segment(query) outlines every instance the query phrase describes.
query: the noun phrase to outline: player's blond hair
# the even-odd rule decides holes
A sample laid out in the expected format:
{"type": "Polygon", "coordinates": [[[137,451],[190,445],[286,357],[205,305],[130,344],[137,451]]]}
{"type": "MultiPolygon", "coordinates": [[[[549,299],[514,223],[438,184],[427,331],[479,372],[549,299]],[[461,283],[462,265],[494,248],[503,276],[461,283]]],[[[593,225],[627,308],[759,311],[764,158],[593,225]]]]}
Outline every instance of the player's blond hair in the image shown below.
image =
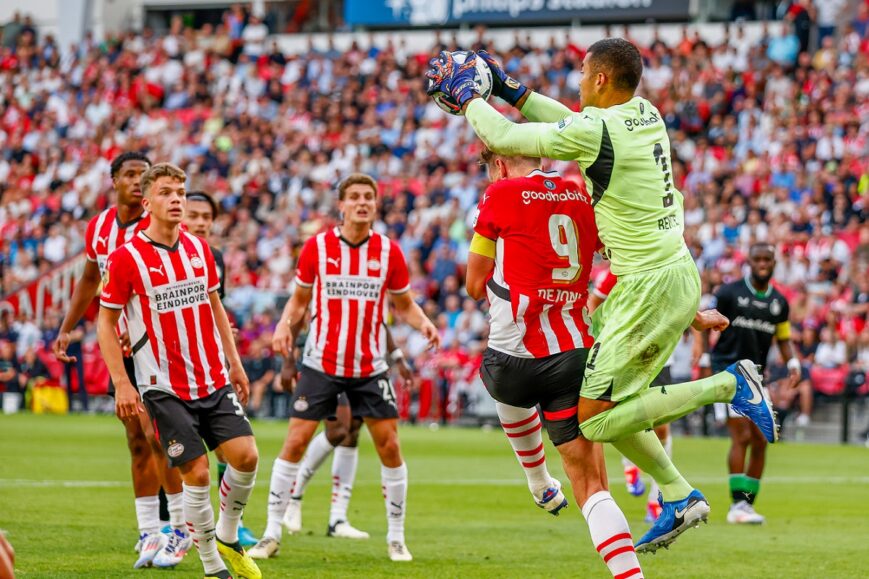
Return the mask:
{"type": "Polygon", "coordinates": [[[141,182],[142,192],[147,195],[151,187],[156,180],[162,177],[170,177],[182,182],[186,182],[187,176],[185,172],[179,167],[171,163],[165,162],[163,163],[158,163],[152,166],[142,175],[141,182]]]}
{"type": "Polygon", "coordinates": [[[376,181],[369,175],[362,173],[353,173],[344,179],[338,186],[338,194],[339,200],[343,200],[349,187],[358,184],[366,185],[371,187],[376,197],[378,196],[378,189],[376,181]]]}
{"type": "Polygon", "coordinates": [[[479,161],[481,165],[491,165],[498,158],[509,164],[514,164],[519,163],[525,165],[539,166],[542,160],[538,157],[504,155],[496,153],[487,147],[484,146],[480,153],[479,161]]]}

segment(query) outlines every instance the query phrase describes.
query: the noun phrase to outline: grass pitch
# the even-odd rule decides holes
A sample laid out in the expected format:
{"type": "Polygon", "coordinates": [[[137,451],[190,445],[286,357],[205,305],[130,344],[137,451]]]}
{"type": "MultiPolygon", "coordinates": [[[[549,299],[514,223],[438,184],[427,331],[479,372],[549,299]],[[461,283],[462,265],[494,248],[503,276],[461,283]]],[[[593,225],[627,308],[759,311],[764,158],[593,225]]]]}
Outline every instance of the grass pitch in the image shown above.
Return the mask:
{"type": "MultiPolygon", "coordinates": [[[[610,576],[594,550],[578,508],[573,504],[556,519],[533,506],[519,467],[501,431],[401,427],[401,439],[410,474],[407,539],[415,560],[408,564],[391,563],[386,556],[384,507],[380,489],[379,466],[368,436],[363,437],[359,470],[351,508],[352,524],[371,533],[371,540],[358,542],[326,538],[331,475],[327,464],[310,484],[304,500],[304,531],[300,536],[284,537],[280,557],[260,563],[265,577],[574,577],[605,578],[610,576]]],[[[769,519],[764,527],[733,527],[724,521],[729,502],[725,461],[727,442],[721,439],[676,439],[675,460],[685,476],[706,494],[713,508],[710,524],[688,532],[668,551],[640,557],[647,578],[868,577],[869,453],[865,448],[784,444],[771,448],[757,509],[769,519]]],[[[17,552],[17,572],[19,577],[172,578],[203,577],[195,551],[175,570],[133,570],[136,527],[124,433],[113,416],[0,416],[0,528],[5,528],[17,552]]],[[[254,422],[262,461],[256,487],[244,520],[257,534],[264,528],[270,468],[285,434],[285,422],[254,422]]],[[[617,453],[607,450],[612,492],[628,517],[635,539],[644,532],[645,501],[626,494],[617,453]]],[[[552,473],[566,481],[553,448],[548,448],[552,473]]]]}

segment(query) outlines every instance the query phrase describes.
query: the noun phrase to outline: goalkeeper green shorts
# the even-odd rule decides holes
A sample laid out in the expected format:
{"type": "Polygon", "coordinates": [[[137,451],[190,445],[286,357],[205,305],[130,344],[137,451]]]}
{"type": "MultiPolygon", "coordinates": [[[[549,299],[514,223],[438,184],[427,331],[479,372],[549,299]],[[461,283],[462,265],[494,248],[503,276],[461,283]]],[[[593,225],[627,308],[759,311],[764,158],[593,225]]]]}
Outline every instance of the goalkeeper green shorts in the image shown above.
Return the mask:
{"type": "Polygon", "coordinates": [[[698,308],[701,291],[698,270],[689,254],[682,259],[660,269],[620,276],[611,294],[593,314],[592,332],[596,340],[589,352],[580,396],[584,398],[618,402],[645,390],[659,373],[677,345],[683,333],[692,323],[698,308]]]}

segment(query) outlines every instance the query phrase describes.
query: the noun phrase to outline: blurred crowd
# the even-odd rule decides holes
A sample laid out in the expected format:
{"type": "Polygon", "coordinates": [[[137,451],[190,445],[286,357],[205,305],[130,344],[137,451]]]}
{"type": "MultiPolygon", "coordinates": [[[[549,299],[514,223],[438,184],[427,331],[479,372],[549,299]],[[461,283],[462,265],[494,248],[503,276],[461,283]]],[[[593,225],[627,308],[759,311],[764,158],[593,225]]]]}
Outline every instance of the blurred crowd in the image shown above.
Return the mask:
{"type": "MultiPolygon", "coordinates": [[[[354,170],[372,174],[380,184],[381,204],[376,228],[399,242],[409,260],[412,290],[443,333],[443,350],[427,353],[423,339],[399,324],[394,333],[420,378],[433,389],[438,418],[457,414],[474,380],[487,334],[485,309],[465,296],[462,285],[477,197],[488,182],[476,163],[480,144],[463,118],[446,115],[426,96],[423,75],[428,59],[440,49],[494,49],[482,27],[473,46],[458,46],[451,32],[439,33],[433,46],[410,46],[398,33],[382,45],[354,43],[348,50],[310,48],[297,54],[282,54],[263,23],[243,10],[233,11],[219,25],[193,30],[176,18],[165,34],[129,32],[64,48],[20,16],[4,28],[0,63],[0,296],[20,287],[82,252],[86,220],[112,202],[109,161],[123,150],[145,150],[152,160],[175,162],[189,173],[188,188],[209,191],[223,208],[215,224],[214,243],[224,251],[228,289],[226,303],[239,325],[242,354],[260,378],[275,376],[268,350],[271,329],[289,292],[298,250],[309,236],[337,222],[335,183],[354,170]]],[[[756,241],[774,242],[778,251],[777,285],[790,300],[795,340],[806,364],[866,372],[869,367],[869,172],[866,165],[869,118],[869,4],[863,0],[852,12],[838,12],[854,3],[799,0],[782,8],[782,20],[766,23],[761,42],[748,42],[740,24],[729,25],[723,42],[711,43],[686,26],[680,38],[662,38],[640,45],[646,65],[640,92],[659,106],[670,132],[676,183],[685,196],[686,238],[701,271],[706,292],[743,274],[748,245],[756,241]]],[[[541,46],[519,31],[510,50],[498,52],[508,71],[531,87],[578,109],[579,66],[586,50],[565,32],[541,46]]],[[[0,316],[0,373],[4,383],[4,357],[23,359],[51,339],[58,317],[51,314],[41,329],[31,320],[0,316]]],[[[549,162],[549,167],[575,178],[579,170],[574,163],[549,162]]],[[[500,101],[493,101],[507,115],[520,118],[500,101]]],[[[629,28],[611,32],[631,38],[629,28]]]]}

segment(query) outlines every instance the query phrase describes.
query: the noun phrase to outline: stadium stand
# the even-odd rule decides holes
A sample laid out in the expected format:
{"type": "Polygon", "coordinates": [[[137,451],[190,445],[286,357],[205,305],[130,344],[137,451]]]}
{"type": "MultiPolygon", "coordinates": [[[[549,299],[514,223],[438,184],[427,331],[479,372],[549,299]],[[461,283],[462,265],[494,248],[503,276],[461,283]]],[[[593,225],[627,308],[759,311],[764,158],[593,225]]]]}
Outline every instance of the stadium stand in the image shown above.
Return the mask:
{"type": "MultiPolygon", "coordinates": [[[[483,315],[460,290],[477,196],[487,180],[472,160],[479,146],[466,122],[444,115],[425,94],[422,73],[430,56],[441,48],[458,49],[447,39],[428,46],[388,43],[283,53],[258,21],[193,30],[175,19],[166,35],[129,32],[65,49],[24,19],[8,29],[0,52],[0,297],[0,340],[15,346],[0,349],[0,381],[7,391],[19,391],[32,380],[63,381],[47,350],[58,325],[58,305],[80,265],[86,220],[110,203],[109,160],[131,148],[182,166],[190,176],[188,188],[210,191],[221,203],[215,238],[224,251],[229,289],[227,303],[239,325],[241,352],[252,369],[272,365],[265,346],[291,282],[298,250],[307,237],[336,222],[333,186],[344,175],[359,170],[377,177],[383,199],[377,228],[399,241],[410,262],[412,288],[443,334],[444,349],[426,353],[423,340],[399,325],[394,334],[413,362],[424,386],[413,404],[419,419],[448,421],[468,406],[487,328],[483,315]]],[[[820,395],[837,396],[869,370],[869,172],[867,168],[869,113],[869,5],[861,1],[854,17],[824,15],[818,47],[809,47],[799,28],[805,3],[795,3],[783,20],[765,23],[759,41],[749,41],[735,24],[718,43],[685,29],[683,37],[641,43],[646,65],[641,92],[658,105],[671,132],[675,180],[685,196],[686,235],[707,289],[742,275],[748,245],[765,240],[775,244],[779,256],[776,284],[791,302],[791,319],[808,378],[820,395]]],[[[575,107],[583,47],[555,36],[546,44],[517,33],[511,49],[499,51],[508,70],[533,88],[575,107]]],[[[104,378],[85,379],[92,394],[105,392],[104,378]]],[[[280,399],[270,399],[262,413],[282,413],[280,399]]],[[[576,165],[554,162],[553,167],[575,178],[576,165]]],[[[93,340],[93,325],[85,325],[85,350],[93,340]]],[[[485,30],[477,42],[472,48],[489,47],[485,30]]],[[[105,376],[91,366],[85,376],[105,376]]]]}

